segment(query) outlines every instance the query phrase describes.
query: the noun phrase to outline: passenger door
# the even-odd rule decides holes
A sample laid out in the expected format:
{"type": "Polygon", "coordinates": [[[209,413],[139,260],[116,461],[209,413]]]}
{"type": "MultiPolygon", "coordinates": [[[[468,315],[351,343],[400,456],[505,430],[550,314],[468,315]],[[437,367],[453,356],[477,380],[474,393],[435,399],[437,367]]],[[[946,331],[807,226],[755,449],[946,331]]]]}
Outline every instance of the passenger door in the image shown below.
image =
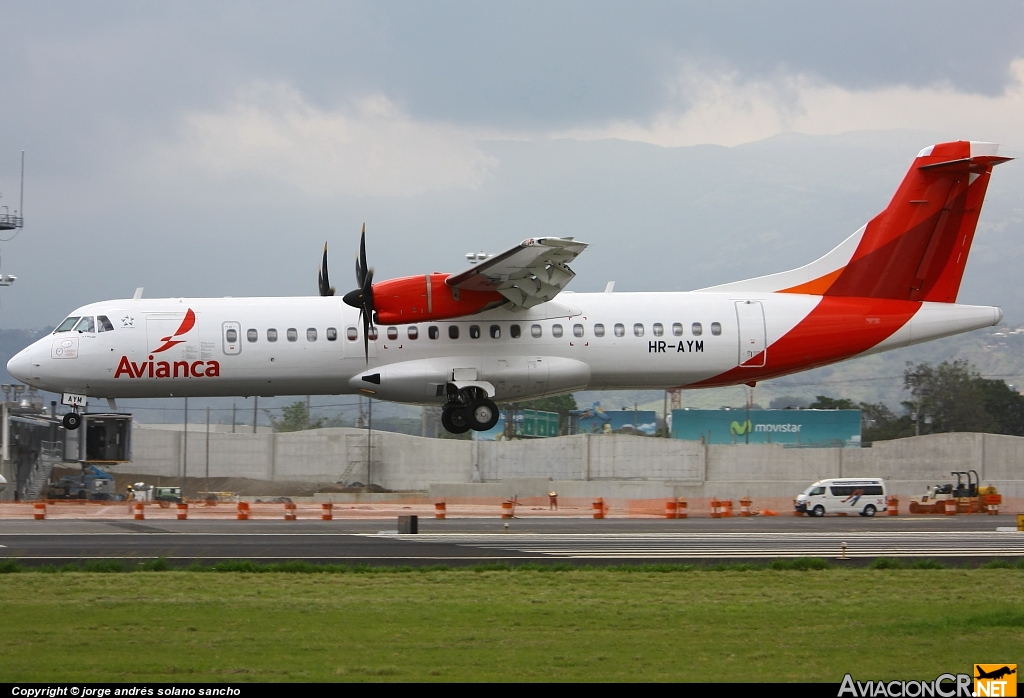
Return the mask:
{"type": "Polygon", "coordinates": [[[763,367],[766,362],[766,331],[763,304],[759,301],[737,301],[735,304],[738,323],[739,348],[738,365],[742,367],[763,367]]]}
{"type": "Polygon", "coordinates": [[[238,322],[229,321],[222,324],[222,346],[224,355],[238,355],[241,351],[242,345],[241,326],[238,322]]]}

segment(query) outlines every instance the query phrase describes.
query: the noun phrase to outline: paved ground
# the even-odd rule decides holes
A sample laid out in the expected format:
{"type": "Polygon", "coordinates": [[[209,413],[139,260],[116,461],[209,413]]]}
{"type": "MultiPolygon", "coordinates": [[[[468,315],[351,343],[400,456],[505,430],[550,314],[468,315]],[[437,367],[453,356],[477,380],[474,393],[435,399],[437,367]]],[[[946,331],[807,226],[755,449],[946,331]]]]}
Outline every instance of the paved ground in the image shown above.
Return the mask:
{"type": "Polygon", "coordinates": [[[845,542],[847,557],[862,563],[878,556],[925,557],[980,561],[998,557],[1024,557],[1024,533],[997,531],[997,527],[1015,527],[1013,516],[899,517],[812,519],[792,516],[772,518],[694,519],[683,520],[562,518],[558,519],[420,519],[419,535],[397,535],[395,518],[324,521],[225,521],[17,520],[0,521],[0,558],[16,558],[24,564],[60,563],[97,558],[149,559],[162,556],[176,564],[234,559],[261,561],[301,560],[354,564],[471,564],[483,561],[573,561],[585,564],[652,561],[708,561],[805,556],[840,557],[845,542]]]}

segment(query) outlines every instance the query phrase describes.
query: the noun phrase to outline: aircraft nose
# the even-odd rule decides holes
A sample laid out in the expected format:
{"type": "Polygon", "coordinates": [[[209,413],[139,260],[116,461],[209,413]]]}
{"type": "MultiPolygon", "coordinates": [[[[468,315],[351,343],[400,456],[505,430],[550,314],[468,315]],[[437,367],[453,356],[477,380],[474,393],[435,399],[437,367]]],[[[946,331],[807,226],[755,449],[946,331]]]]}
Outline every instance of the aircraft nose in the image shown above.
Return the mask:
{"type": "Polygon", "coordinates": [[[30,348],[26,348],[9,360],[7,364],[7,370],[10,375],[24,383],[28,383],[31,374],[32,362],[30,348]]]}

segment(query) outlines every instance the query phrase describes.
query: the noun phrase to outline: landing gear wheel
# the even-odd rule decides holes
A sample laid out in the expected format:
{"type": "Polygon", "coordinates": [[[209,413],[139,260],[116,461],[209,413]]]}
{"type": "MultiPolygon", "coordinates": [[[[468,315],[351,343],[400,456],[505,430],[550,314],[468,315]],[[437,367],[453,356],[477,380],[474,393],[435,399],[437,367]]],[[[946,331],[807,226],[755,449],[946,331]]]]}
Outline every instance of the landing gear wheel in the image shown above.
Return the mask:
{"type": "Polygon", "coordinates": [[[876,512],[876,508],[872,505],[868,505],[863,509],[862,515],[866,517],[871,517],[875,516],[876,512]]]}
{"type": "Polygon", "coordinates": [[[486,431],[492,428],[497,424],[499,417],[499,412],[495,403],[488,399],[482,399],[473,403],[469,409],[469,413],[471,424],[471,428],[477,431],[486,431]]]}
{"type": "Polygon", "coordinates": [[[471,428],[470,423],[470,416],[467,408],[463,407],[455,407],[451,408],[445,408],[442,412],[441,422],[443,427],[452,434],[461,434],[466,432],[471,428]]]}
{"type": "Polygon", "coordinates": [[[66,430],[73,431],[79,428],[81,425],[82,419],[80,414],[71,412],[73,413],[67,413],[63,418],[63,426],[66,430]]]}
{"type": "Polygon", "coordinates": [[[825,513],[824,506],[818,505],[812,509],[811,514],[814,517],[823,517],[825,513]]]}

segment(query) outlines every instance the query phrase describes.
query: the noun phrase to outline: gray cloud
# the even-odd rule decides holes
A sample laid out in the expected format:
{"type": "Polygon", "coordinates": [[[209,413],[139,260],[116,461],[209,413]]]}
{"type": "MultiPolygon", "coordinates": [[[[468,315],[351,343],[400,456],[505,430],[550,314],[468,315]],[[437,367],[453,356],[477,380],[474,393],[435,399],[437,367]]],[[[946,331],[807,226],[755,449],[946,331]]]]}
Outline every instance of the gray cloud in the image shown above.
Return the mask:
{"type": "Polygon", "coordinates": [[[780,72],[801,73],[845,88],[866,89],[892,85],[924,86],[944,82],[961,91],[998,95],[1010,80],[1009,61],[1024,54],[1024,5],[1016,1],[975,5],[946,1],[825,3],[797,2],[730,2],[709,3],[525,2],[510,4],[463,2],[146,3],[117,2],[8,4],[2,15],[6,37],[0,49],[6,91],[23,104],[6,118],[21,127],[47,129],[70,138],[69,117],[82,128],[108,134],[160,126],[183,108],[213,105],[252,80],[288,82],[323,109],[371,92],[383,92],[418,118],[516,128],[556,127],[604,120],[645,118],[664,104],[680,61],[738,73],[745,79],[764,79],[780,72]]]}

